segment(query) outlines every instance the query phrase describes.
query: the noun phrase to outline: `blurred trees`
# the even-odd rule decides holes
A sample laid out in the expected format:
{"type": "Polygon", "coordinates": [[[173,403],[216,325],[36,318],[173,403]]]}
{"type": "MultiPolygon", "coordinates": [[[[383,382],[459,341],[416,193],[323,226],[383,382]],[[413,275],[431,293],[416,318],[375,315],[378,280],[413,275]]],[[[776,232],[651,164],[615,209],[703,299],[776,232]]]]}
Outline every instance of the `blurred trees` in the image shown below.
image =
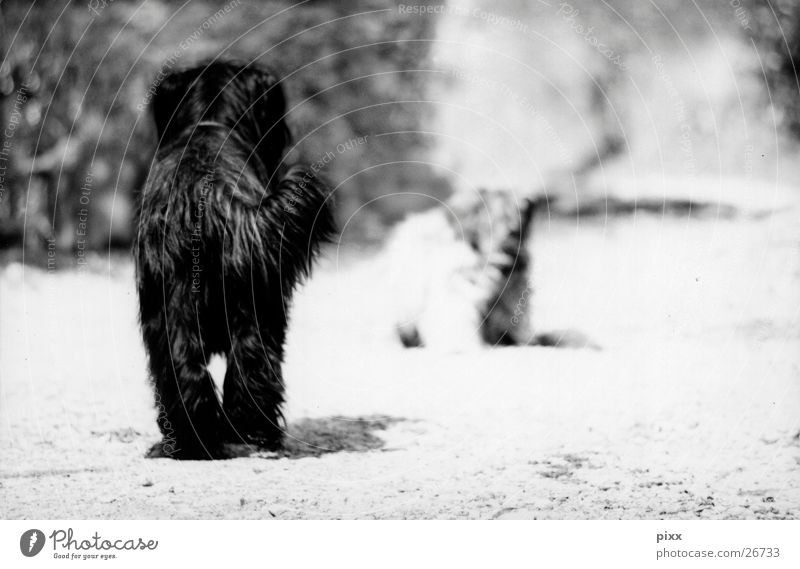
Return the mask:
{"type": "MultiPolygon", "coordinates": [[[[325,173],[337,186],[338,209],[345,219],[363,204],[385,193],[420,184],[439,183],[443,192],[447,187],[425,168],[371,168],[365,166],[418,159],[425,149],[413,133],[400,137],[382,137],[383,133],[416,131],[424,117],[412,101],[421,99],[422,83],[412,72],[425,57],[428,43],[415,41],[431,34],[425,18],[400,19],[392,3],[378,0],[360,3],[357,11],[339,2],[315,1],[297,7],[288,2],[247,3],[237,0],[227,2],[76,2],[62,1],[44,3],[4,2],[1,9],[3,63],[0,67],[0,91],[3,128],[16,120],[13,135],[3,136],[8,152],[0,208],[0,245],[22,242],[24,225],[26,246],[39,249],[51,235],[60,249],[130,244],[133,196],[144,180],[156,142],[146,110],[147,92],[159,70],[184,67],[214,57],[261,61],[284,77],[292,109],[288,118],[298,144],[289,159],[319,160],[329,152],[334,153],[325,173]],[[347,144],[350,140],[366,136],[366,144],[347,144]],[[82,222],[88,226],[82,246],[82,222]]],[[[384,211],[378,201],[359,221],[360,232],[378,230],[401,212],[384,211]]]]}
{"type": "Polygon", "coordinates": [[[794,136],[800,138],[800,78],[798,78],[798,66],[800,66],[800,5],[793,0],[745,0],[741,3],[752,16],[748,22],[748,34],[760,51],[765,54],[764,61],[764,72],[771,95],[781,113],[785,113],[784,122],[794,136]]]}
{"type": "Polygon", "coordinates": [[[28,245],[35,248],[44,237],[53,236],[60,247],[72,247],[80,239],[76,229],[81,208],[89,211],[88,247],[107,245],[109,239],[125,242],[130,238],[130,224],[123,215],[114,228],[111,216],[113,198],[120,197],[118,212],[129,213],[130,192],[139,180],[152,152],[146,129],[138,130],[130,141],[133,152],[126,148],[136,119],[135,109],[129,104],[126,82],[127,74],[133,70],[132,58],[144,43],[129,33],[120,41],[112,42],[112,32],[125,25],[119,10],[106,13],[103,20],[95,19],[82,3],[55,2],[33,6],[13,2],[3,4],[3,46],[5,57],[0,77],[5,125],[16,111],[21,118],[12,136],[5,137],[10,146],[10,168],[14,172],[7,196],[0,205],[0,213],[7,224],[6,239],[22,239],[13,232],[25,219],[28,245]]]}
{"type": "MultiPolygon", "coordinates": [[[[312,0],[295,5],[288,1],[86,0],[45,2],[4,1],[0,6],[0,116],[0,246],[23,242],[36,249],[52,236],[60,249],[96,248],[130,245],[133,199],[145,176],[156,144],[145,106],[156,74],[216,57],[258,61],[272,67],[285,79],[291,108],[288,118],[298,144],[290,158],[316,161],[330,155],[325,172],[335,186],[340,221],[349,228],[345,238],[380,239],[388,225],[410,209],[428,207],[433,202],[415,192],[444,197],[451,183],[433,157],[431,137],[423,132],[435,129],[430,81],[436,74],[430,61],[432,42],[443,17],[402,14],[392,0],[363,0],[356,3],[312,0]],[[382,199],[398,193],[404,198],[382,199]]],[[[644,50],[638,32],[667,55],[684,38],[708,38],[718,28],[741,36],[746,49],[754,41],[774,100],[791,131],[800,135],[800,98],[795,63],[800,55],[799,11],[791,0],[733,0],[690,10],[673,3],[643,4],[634,0],[615,0],[605,3],[577,0],[570,3],[627,62],[644,50]]],[[[631,98],[625,73],[595,72],[623,121],[636,125],[641,118],[625,118],[631,98]]],[[[556,4],[530,13],[542,30],[567,25],[556,4]]],[[[580,100],[597,95],[584,87],[588,80],[571,86],[569,97],[580,100]]],[[[524,4],[487,5],[486,10],[500,12],[516,5],[525,14],[524,4]]],[[[642,55],[642,73],[654,75],[652,62],[642,55]]],[[[554,110],[536,101],[544,116],[554,110]]],[[[603,133],[617,141],[619,132],[603,133]]],[[[573,43],[585,42],[570,32],[573,43]]],[[[599,117],[601,130],[608,121],[599,117]]]]}

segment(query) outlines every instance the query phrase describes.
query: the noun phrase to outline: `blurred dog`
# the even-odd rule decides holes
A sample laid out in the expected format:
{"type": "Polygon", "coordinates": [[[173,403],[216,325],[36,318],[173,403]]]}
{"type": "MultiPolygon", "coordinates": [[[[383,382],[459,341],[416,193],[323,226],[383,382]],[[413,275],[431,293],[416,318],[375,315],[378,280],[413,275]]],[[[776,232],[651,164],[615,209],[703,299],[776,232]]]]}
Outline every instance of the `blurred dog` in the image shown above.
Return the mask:
{"type": "Polygon", "coordinates": [[[387,248],[393,304],[397,309],[394,320],[399,340],[407,347],[425,346],[451,351],[475,348],[485,345],[521,345],[533,343],[534,338],[530,328],[528,303],[532,294],[529,278],[530,257],[527,242],[536,205],[533,199],[517,200],[511,192],[480,189],[476,192],[456,194],[445,207],[410,216],[398,226],[389,240],[387,248]]]}
{"type": "Polygon", "coordinates": [[[598,345],[580,331],[570,329],[534,333],[531,321],[533,286],[530,276],[532,262],[528,243],[535,214],[539,206],[547,204],[545,196],[517,199],[512,191],[481,189],[475,192],[459,192],[443,207],[410,216],[398,225],[388,242],[385,258],[389,280],[387,305],[394,309],[393,324],[400,341],[406,347],[427,347],[443,351],[463,351],[488,346],[523,346],[528,345],[599,349],[598,345]]]}
{"type": "Polygon", "coordinates": [[[159,411],[158,424],[164,438],[149,455],[188,459],[209,459],[230,457],[227,447],[243,443],[265,449],[278,449],[282,442],[284,389],[281,371],[288,306],[296,283],[309,272],[317,248],[334,233],[328,188],[313,172],[300,166],[286,167],[282,161],[291,136],[284,119],[286,108],[284,92],[273,74],[264,68],[227,63],[212,63],[166,76],[155,91],[151,106],[159,141],[156,157],[139,201],[135,255],[141,326],[159,411]],[[226,354],[227,364],[221,403],[206,365],[212,354],[226,354]]]}

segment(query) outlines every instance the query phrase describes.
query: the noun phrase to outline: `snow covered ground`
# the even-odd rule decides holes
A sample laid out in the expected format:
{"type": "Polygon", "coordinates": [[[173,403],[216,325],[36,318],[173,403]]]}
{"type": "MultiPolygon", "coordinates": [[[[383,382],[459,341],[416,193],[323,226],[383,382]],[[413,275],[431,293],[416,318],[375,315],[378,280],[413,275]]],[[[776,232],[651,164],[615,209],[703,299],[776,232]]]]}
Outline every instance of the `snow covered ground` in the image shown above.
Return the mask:
{"type": "Polygon", "coordinates": [[[289,395],[288,416],[296,436],[345,451],[312,456],[302,452],[280,459],[250,457],[218,462],[185,462],[143,458],[147,448],[159,439],[136,321],[132,266],[128,260],[100,260],[85,272],[58,271],[11,263],[0,275],[0,518],[797,518],[800,513],[800,234],[797,205],[762,215],[743,212],[729,219],[672,217],[645,214],[609,219],[554,220],[537,224],[533,241],[535,265],[533,319],[538,331],[572,328],[589,335],[603,349],[503,348],[471,353],[442,354],[398,348],[390,333],[376,260],[351,249],[330,250],[297,298],[292,317],[285,376],[289,395]]]}

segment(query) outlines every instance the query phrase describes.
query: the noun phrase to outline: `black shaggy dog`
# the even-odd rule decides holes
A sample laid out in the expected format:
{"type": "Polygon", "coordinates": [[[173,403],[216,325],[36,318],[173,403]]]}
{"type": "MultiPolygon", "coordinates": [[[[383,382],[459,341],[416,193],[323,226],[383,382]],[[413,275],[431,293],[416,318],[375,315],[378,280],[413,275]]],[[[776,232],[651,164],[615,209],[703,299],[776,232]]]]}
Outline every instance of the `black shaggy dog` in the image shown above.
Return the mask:
{"type": "Polygon", "coordinates": [[[166,76],[155,91],[151,105],[159,140],[158,151],[138,205],[138,236],[134,247],[141,325],[159,412],[158,423],[164,439],[149,454],[190,460],[232,457],[230,448],[243,444],[269,449],[278,449],[282,442],[284,389],[281,371],[288,307],[294,286],[308,271],[318,246],[332,235],[334,229],[326,185],[312,172],[301,167],[286,167],[282,161],[291,136],[284,120],[286,101],[280,84],[268,70],[252,65],[212,63],[166,76]],[[221,404],[206,365],[213,353],[226,354],[227,364],[221,404]]]}

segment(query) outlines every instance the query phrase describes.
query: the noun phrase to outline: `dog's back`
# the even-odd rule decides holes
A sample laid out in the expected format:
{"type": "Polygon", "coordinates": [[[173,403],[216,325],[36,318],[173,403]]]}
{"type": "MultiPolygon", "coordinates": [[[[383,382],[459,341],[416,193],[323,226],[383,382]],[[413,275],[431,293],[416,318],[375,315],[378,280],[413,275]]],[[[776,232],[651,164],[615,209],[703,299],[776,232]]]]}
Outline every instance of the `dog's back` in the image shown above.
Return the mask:
{"type": "Polygon", "coordinates": [[[159,150],[140,202],[141,227],[151,228],[154,232],[140,241],[141,252],[153,266],[162,270],[178,270],[199,253],[207,263],[220,263],[223,246],[232,247],[242,243],[225,243],[236,235],[237,215],[255,216],[270,191],[266,183],[268,179],[263,173],[259,176],[238,145],[219,128],[200,128],[189,137],[183,137],[159,150]],[[176,259],[164,259],[164,252],[167,247],[186,254],[176,259]]]}

